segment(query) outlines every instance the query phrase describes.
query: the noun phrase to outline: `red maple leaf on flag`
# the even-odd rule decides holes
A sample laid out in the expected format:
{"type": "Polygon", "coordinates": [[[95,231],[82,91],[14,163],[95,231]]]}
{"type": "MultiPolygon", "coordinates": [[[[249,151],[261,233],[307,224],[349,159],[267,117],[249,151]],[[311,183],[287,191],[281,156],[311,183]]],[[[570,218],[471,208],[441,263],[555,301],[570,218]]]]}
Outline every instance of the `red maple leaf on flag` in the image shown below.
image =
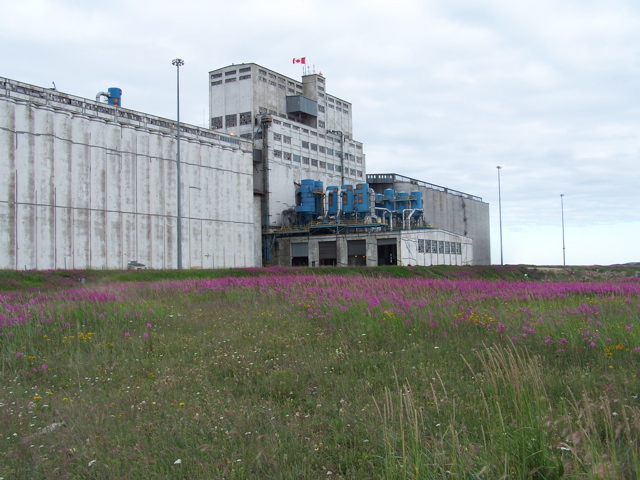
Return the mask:
{"type": "Polygon", "coordinates": [[[300,58],[293,58],[293,64],[306,64],[306,57],[302,57],[300,58]]]}

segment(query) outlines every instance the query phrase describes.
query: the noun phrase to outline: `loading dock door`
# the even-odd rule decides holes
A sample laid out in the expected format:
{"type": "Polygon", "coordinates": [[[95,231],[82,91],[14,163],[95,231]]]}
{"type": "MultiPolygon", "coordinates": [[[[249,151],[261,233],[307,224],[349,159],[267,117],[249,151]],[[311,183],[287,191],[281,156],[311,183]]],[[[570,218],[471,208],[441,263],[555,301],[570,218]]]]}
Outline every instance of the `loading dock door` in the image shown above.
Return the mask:
{"type": "Polygon", "coordinates": [[[337,266],[337,245],[335,241],[329,242],[319,242],[319,264],[327,266],[337,266]]]}
{"type": "Polygon", "coordinates": [[[348,256],[348,266],[366,266],[366,240],[355,240],[347,242],[348,256]]]}
{"type": "Polygon", "coordinates": [[[308,243],[291,243],[291,266],[309,266],[308,251],[308,243]]]}
{"type": "Polygon", "coordinates": [[[377,239],[378,265],[397,265],[397,243],[395,238],[388,239],[377,239]]]}

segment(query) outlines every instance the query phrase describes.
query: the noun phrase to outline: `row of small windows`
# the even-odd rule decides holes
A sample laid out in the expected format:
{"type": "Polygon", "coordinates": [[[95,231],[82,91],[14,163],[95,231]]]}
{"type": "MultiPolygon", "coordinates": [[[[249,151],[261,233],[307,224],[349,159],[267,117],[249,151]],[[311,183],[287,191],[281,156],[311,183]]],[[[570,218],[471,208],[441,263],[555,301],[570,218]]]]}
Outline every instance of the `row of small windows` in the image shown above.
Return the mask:
{"type": "MultiPolygon", "coordinates": [[[[237,78],[235,77],[225,78],[225,83],[229,83],[236,82],[237,78]]],[[[218,81],[213,81],[211,82],[211,86],[216,86],[222,84],[222,80],[216,80],[218,81]]],[[[251,77],[250,73],[249,75],[243,75],[239,77],[239,80],[246,80],[251,78],[251,77]]]]}
{"type": "Polygon", "coordinates": [[[447,254],[451,254],[462,255],[462,246],[460,242],[439,241],[433,240],[424,240],[418,239],[418,253],[430,253],[447,254]]]}
{"type": "MultiPolygon", "coordinates": [[[[238,126],[238,114],[229,114],[224,117],[224,127],[229,128],[238,126]]],[[[252,121],[252,117],[251,112],[243,112],[239,114],[240,123],[239,121],[239,125],[251,125],[252,121]]],[[[221,116],[211,118],[211,129],[223,129],[223,117],[221,116]]]]}
{"type": "MultiPolygon", "coordinates": [[[[280,150],[274,150],[274,158],[281,158],[285,160],[293,160],[293,162],[314,166],[340,173],[342,172],[342,166],[324,161],[303,156],[297,154],[293,154],[289,152],[284,152],[280,150]]],[[[345,167],[345,173],[354,176],[362,177],[362,172],[363,171],[345,167]]]]}

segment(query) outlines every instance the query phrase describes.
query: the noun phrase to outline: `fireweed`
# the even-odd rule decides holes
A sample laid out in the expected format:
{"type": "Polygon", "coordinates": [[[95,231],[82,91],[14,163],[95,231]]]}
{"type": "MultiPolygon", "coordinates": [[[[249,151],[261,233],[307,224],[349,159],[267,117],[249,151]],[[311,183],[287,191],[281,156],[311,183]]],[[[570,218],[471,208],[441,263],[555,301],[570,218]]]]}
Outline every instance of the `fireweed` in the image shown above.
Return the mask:
{"type": "Polygon", "coordinates": [[[609,283],[570,283],[502,282],[287,275],[104,285],[39,292],[0,293],[0,347],[3,379],[0,396],[3,465],[0,477],[106,478],[146,476],[198,478],[365,478],[631,478],[638,475],[640,335],[640,283],[632,279],[609,283]]]}

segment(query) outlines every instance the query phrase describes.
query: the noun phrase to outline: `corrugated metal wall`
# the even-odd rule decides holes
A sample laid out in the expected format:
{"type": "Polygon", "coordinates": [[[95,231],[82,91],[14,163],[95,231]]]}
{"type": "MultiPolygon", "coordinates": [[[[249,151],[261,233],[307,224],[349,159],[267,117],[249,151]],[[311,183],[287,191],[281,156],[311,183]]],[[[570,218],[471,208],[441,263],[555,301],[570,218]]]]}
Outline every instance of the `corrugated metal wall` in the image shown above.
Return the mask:
{"type": "MultiPolygon", "coordinates": [[[[123,120],[112,116],[95,114],[14,94],[10,97],[0,92],[0,251],[0,269],[44,269],[77,268],[116,269],[125,268],[130,261],[137,261],[151,268],[175,268],[177,263],[176,139],[174,130],[123,120]]],[[[228,145],[220,141],[197,138],[184,132],[181,144],[182,176],[182,243],[184,268],[248,267],[256,265],[251,149],[228,145]]]]}

